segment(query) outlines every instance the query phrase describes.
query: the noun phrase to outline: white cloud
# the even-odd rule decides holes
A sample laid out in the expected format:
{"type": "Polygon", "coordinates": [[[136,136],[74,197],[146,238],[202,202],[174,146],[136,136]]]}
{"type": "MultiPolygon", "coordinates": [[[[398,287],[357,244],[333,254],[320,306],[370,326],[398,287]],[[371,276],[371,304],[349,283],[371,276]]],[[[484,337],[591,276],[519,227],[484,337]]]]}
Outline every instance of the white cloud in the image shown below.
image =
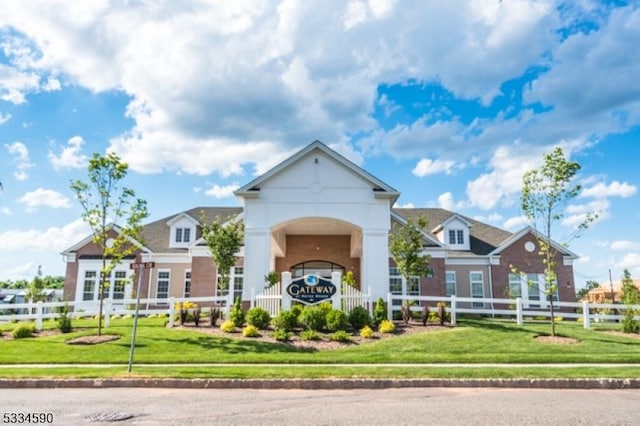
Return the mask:
{"type": "Polygon", "coordinates": [[[568,205],[564,212],[568,215],[560,221],[562,225],[569,228],[575,228],[586,221],[587,217],[597,215],[595,219],[594,223],[610,218],[609,207],[611,206],[609,201],[605,199],[598,199],[588,203],[576,205],[568,205]]]}
{"type": "Polygon", "coordinates": [[[455,204],[452,193],[450,192],[445,192],[447,193],[440,194],[437,199],[437,202],[438,206],[444,209],[449,210],[454,210],[455,208],[455,204]]]}
{"type": "Polygon", "coordinates": [[[90,234],[90,230],[83,220],[79,219],[62,227],[52,227],[45,229],[11,230],[0,233],[0,253],[11,253],[17,251],[56,252],[60,252],[76,243],[90,234]]]}
{"type": "Polygon", "coordinates": [[[479,215],[473,216],[474,219],[481,222],[490,223],[498,223],[504,220],[504,217],[500,214],[496,212],[493,212],[487,216],[483,216],[479,215]]]}
{"type": "Polygon", "coordinates": [[[441,173],[452,174],[452,169],[455,163],[452,161],[433,160],[426,158],[420,160],[412,171],[413,174],[419,177],[423,177],[429,175],[441,173]]]}
{"type": "Polygon", "coordinates": [[[602,198],[616,196],[624,198],[627,198],[633,195],[637,192],[637,187],[626,182],[621,183],[617,181],[613,181],[611,184],[607,185],[601,182],[583,190],[580,195],[582,197],[589,197],[602,198]]]}
{"type": "Polygon", "coordinates": [[[632,271],[640,271],[640,252],[631,252],[633,253],[628,253],[621,258],[615,265],[616,267],[622,269],[629,269],[632,271]]]}
{"type": "Polygon", "coordinates": [[[87,158],[81,151],[84,141],[82,137],[78,136],[74,136],[67,141],[67,145],[61,151],[60,155],[55,155],[51,150],[48,154],[49,160],[56,170],[66,168],[81,168],[86,166],[87,158]]]}
{"type": "Polygon", "coordinates": [[[69,199],[58,192],[47,189],[40,188],[27,193],[17,201],[26,205],[27,209],[34,210],[39,207],[66,208],[71,207],[69,199]]]}
{"type": "Polygon", "coordinates": [[[13,214],[10,208],[6,207],[7,206],[3,206],[1,207],[0,208],[0,214],[1,212],[4,216],[5,215],[9,216],[13,214]]]}
{"type": "Polygon", "coordinates": [[[516,230],[521,229],[530,224],[528,220],[525,216],[515,216],[517,217],[512,217],[508,219],[504,222],[502,226],[506,229],[509,230],[516,230]]]}
{"type": "Polygon", "coordinates": [[[205,190],[205,194],[209,196],[213,196],[213,197],[218,199],[225,198],[233,196],[233,192],[241,186],[237,183],[234,183],[229,185],[224,186],[220,186],[216,184],[210,187],[209,189],[205,190]]]}
{"type": "Polygon", "coordinates": [[[394,204],[393,208],[415,208],[415,207],[414,203],[410,202],[408,202],[404,204],[394,204]]]}
{"type": "Polygon", "coordinates": [[[632,251],[636,250],[640,251],[640,242],[637,242],[625,240],[619,240],[611,243],[610,246],[612,250],[628,251],[632,251]]]}
{"type": "Polygon", "coordinates": [[[10,154],[14,156],[14,162],[16,165],[16,171],[14,172],[14,176],[17,180],[22,181],[28,179],[28,175],[27,170],[34,166],[30,159],[29,152],[25,144],[21,142],[15,142],[11,144],[4,144],[10,154]]]}
{"type": "Polygon", "coordinates": [[[4,124],[9,121],[12,117],[12,115],[10,114],[4,114],[0,113],[0,125],[4,124]]]}

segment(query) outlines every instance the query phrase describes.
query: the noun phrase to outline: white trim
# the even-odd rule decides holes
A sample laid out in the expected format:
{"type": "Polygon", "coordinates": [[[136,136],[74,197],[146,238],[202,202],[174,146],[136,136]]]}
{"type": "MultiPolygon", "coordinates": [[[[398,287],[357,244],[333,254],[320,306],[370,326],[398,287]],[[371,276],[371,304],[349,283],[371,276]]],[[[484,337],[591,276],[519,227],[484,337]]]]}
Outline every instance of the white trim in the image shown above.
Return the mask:
{"type": "MultiPolygon", "coordinates": [[[[438,248],[443,248],[443,244],[433,236],[424,230],[420,230],[420,231],[425,239],[436,246],[438,248]]],[[[392,210],[390,211],[391,217],[391,221],[395,221],[401,225],[406,225],[409,220],[392,210]]],[[[391,235],[393,227],[388,231],[391,235]]],[[[423,249],[426,250],[430,248],[426,247],[423,249]]]]}
{"type": "Polygon", "coordinates": [[[162,268],[156,270],[155,283],[155,294],[156,298],[161,298],[158,294],[160,277],[159,278],[160,273],[167,272],[169,273],[167,289],[167,296],[162,298],[169,298],[171,294],[171,289],[172,269],[168,268],[162,268]]]}
{"type": "Polygon", "coordinates": [[[451,213],[453,214],[444,221],[438,225],[430,232],[435,233],[436,233],[445,228],[447,224],[455,219],[457,219],[462,222],[468,228],[472,227],[473,226],[470,222],[460,215],[456,213],[451,213]]]}
{"type": "Polygon", "coordinates": [[[400,194],[397,190],[387,184],[366,171],[318,140],[316,140],[290,157],[235,191],[234,194],[239,197],[243,197],[254,198],[259,197],[259,186],[265,181],[288,167],[314,150],[319,150],[350,170],[371,184],[375,193],[374,198],[389,198],[392,200],[391,205],[395,203],[400,194]]]}
{"type": "Polygon", "coordinates": [[[457,258],[447,257],[445,260],[445,265],[460,266],[485,266],[490,264],[490,259],[486,257],[471,257],[457,258]]]}
{"type": "MultiPolygon", "coordinates": [[[[62,256],[67,256],[71,254],[75,254],[79,249],[92,242],[94,234],[92,232],[91,234],[72,246],[61,252],[62,256]]],[[[151,250],[142,244],[138,241],[131,238],[126,238],[130,243],[140,249],[144,252],[153,252],[151,250]]],[[[114,230],[118,234],[120,234],[121,227],[111,224],[107,226],[108,230],[107,232],[114,230]]]]}
{"type": "MultiPolygon", "coordinates": [[[[481,275],[481,279],[480,283],[481,283],[482,294],[480,298],[484,298],[485,292],[484,287],[485,283],[484,276],[484,272],[482,271],[469,271],[469,294],[471,298],[477,298],[474,296],[473,287],[474,282],[472,279],[472,274],[479,274],[481,275]]],[[[474,304],[476,303],[480,304],[484,307],[484,302],[473,302],[474,304]]]]}
{"type": "Polygon", "coordinates": [[[199,221],[190,215],[185,212],[182,212],[174,216],[169,220],[165,223],[170,227],[182,219],[186,219],[187,221],[191,222],[192,225],[195,226],[199,225],[199,221]]]}
{"type": "Polygon", "coordinates": [[[188,251],[183,253],[164,253],[154,254],[145,259],[147,261],[153,261],[157,263],[178,264],[188,264],[192,263],[192,259],[188,251]]]}
{"type": "MultiPolygon", "coordinates": [[[[512,235],[501,243],[499,247],[492,251],[489,255],[500,254],[504,250],[523,237],[529,233],[530,233],[536,237],[536,239],[544,239],[544,236],[534,228],[529,225],[518,232],[512,235]]],[[[552,241],[552,247],[559,253],[563,255],[563,257],[571,259],[577,259],[579,256],[568,249],[562,246],[554,241],[552,241]]]]}

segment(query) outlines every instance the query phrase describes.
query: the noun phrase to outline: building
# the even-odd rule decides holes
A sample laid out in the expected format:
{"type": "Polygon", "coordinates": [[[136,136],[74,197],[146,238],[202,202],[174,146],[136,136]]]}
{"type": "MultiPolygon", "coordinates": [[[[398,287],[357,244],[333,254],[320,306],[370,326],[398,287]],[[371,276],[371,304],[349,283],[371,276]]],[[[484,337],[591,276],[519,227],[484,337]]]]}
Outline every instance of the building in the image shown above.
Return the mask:
{"type": "MultiPolygon", "coordinates": [[[[609,284],[602,284],[591,290],[584,296],[582,300],[585,300],[590,303],[610,303],[613,301],[616,303],[622,303],[622,281],[616,281],[609,284]]],[[[633,281],[633,284],[640,289],[640,278],[633,281]]]]}
{"type": "MultiPolygon", "coordinates": [[[[542,265],[535,231],[528,227],[515,234],[447,210],[392,208],[400,193],[320,142],[316,141],[234,192],[243,205],[236,208],[198,207],[146,224],[136,255],[124,260],[110,278],[109,297],[116,301],[132,296],[130,263],[154,261],[155,269],[143,272],[141,297],[182,297],[211,296],[216,293],[217,272],[207,248],[201,239],[200,220],[219,218],[229,221],[244,221],[245,241],[231,274],[234,292],[246,301],[265,287],[265,277],[270,271],[291,272],[294,277],[312,273],[327,277],[332,271],[353,272],[360,289],[370,289],[375,300],[390,292],[408,295],[455,295],[475,298],[521,296],[527,307],[537,307],[544,303],[542,265]],[[431,256],[431,275],[404,282],[389,256],[389,236],[395,227],[419,216],[425,216],[430,232],[424,232],[424,251],[431,256]],[[523,273],[515,275],[513,268],[523,273]]],[[[98,281],[100,266],[100,252],[89,236],[63,252],[66,260],[65,296],[76,301],[92,301],[98,299],[98,281]]],[[[559,286],[555,299],[575,302],[574,280],[572,263],[576,255],[556,244],[559,286]]]]}

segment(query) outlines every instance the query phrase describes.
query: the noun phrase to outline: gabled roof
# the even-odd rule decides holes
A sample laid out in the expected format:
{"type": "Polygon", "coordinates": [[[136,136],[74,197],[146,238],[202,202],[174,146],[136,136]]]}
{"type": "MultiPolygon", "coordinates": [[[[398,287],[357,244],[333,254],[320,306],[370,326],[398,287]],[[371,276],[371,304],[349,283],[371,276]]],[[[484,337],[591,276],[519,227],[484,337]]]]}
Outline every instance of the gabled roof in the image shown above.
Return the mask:
{"type": "MultiPolygon", "coordinates": [[[[200,223],[201,216],[207,221],[212,221],[217,219],[228,220],[242,213],[243,209],[240,207],[196,207],[174,215],[160,219],[145,225],[142,233],[142,237],[148,247],[155,253],[169,253],[173,252],[177,253],[186,252],[188,248],[169,248],[170,240],[170,227],[168,224],[173,218],[187,216],[193,219],[196,223],[200,223]]],[[[197,230],[196,240],[200,238],[200,230],[197,230]]]]}
{"type": "Polygon", "coordinates": [[[175,223],[184,218],[186,219],[194,225],[196,225],[199,223],[197,219],[188,214],[184,212],[176,215],[172,217],[167,221],[167,225],[171,226],[175,223]]]}
{"type": "MultiPolygon", "coordinates": [[[[424,247],[442,247],[442,245],[439,241],[426,231],[422,231],[423,236],[425,241],[424,247]]],[[[391,215],[392,222],[392,226],[391,233],[393,234],[395,228],[393,225],[394,221],[401,225],[406,225],[409,219],[409,218],[398,213],[392,210],[391,215]]]]}
{"type": "Polygon", "coordinates": [[[513,234],[504,230],[470,218],[441,208],[394,208],[393,211],[406,218],[416,220],[421,214],[427,221],[427,226],[436,228],[441,224],[446,222],[455,216],[469,223],[470,241],[470,251],[455,250],[450,252],[457,255],[484,256],[488,255],[503,243],[507,239],[513,234]]]}
{"type": "MultiPolygon", "coordinates": [[[[527,226],[510,237],[504,241],[489,254],[491,255],[495,255],[499,254],[518,240],[524,236],[529,233],[533,234],[537,239],[544,239],[544,236],[534,228],[530,226],[527,226]]],[[[552,247],[558,252],[566,256],[573,258],[578,258],[579,256],[571,251],[567,248],[561,245],[554,241],[552,241],[552,247]]]]}
{"type": "Polygon", "coordinates": [[[294,163],[314,150],[319,150],[347,168],[360,177],[369,182],[375,192],[375,197],[386,197],[395,202],[400,194],[397,190],[374,176],[335,151],[320,141],[316,140],[285,160],[251,181],[234,192],[235,196],[246,197],[255,197],[259,195],[260,186],[269,178],[279,173],[294,163]]]}
{"type": "Polygon", "coordinates": [[[466,218],[456,213],[453,213],[452,215],[443,222],[437,225],[431,232],[436,233],[440,231],[443,228],[449,223],[457,219],[458,220],[462,222],[468,227],[474,226],[466,219],[466,218]]]}
{"type": "MultiPolygon", "coordinates": [[[[73,253],[93,241],[93,234],[89,234],[89,235],[77,243],[60,253],[63,255],[68,255],[73,253]]],[[[138,246],[142,251],[147,252],[151,251],[147,246],[139,241],[129,238],[129,242],[135,246],[138,246]]],[[[119,226],[111,224],[106,227],[112,230],[119,234],[121,229],[119,226]]]]}

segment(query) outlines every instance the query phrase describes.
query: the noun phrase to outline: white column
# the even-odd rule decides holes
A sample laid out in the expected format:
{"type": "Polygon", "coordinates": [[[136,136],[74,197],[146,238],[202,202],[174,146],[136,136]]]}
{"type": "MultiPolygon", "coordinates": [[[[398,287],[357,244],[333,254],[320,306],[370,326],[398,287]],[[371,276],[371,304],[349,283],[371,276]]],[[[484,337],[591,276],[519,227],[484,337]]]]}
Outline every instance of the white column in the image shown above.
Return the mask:
{"type": "Polygon", "coordinates": [[[282,299],[281,308],[283,310],[289,310],[291,307],[291,300],[289,295],[286,290],[291,283],[292,279],[291,272],[287,271],[286,272],[282,272],[281,277],[281,295],[282,299]]]}
{"type": "Polygon", "coordinates": [[[333,308],[337,310],[342,310],[342,299],[341,272],[331,272],[331,280],[332,284],[336,287],[336,293],[332,299],[333,308]]]}
{"type": "Polygon", "coordinates": [[[385,298],[389,290],[389,260],[388,237],[388,231],[384,230],[363,230],[362,243],[361,276],[361,288],[370,286],[372,291],[371,296],[374,302],[380,297],[385,298]]]}
{"type": "Polygon", "coordinates": [[[248,300],[252,288],[257,294],[264,286],[264,277],[269,272],[270,264],[270,229],[245,229],[245,246],[243,296],[243,300],[248,300]]]}

